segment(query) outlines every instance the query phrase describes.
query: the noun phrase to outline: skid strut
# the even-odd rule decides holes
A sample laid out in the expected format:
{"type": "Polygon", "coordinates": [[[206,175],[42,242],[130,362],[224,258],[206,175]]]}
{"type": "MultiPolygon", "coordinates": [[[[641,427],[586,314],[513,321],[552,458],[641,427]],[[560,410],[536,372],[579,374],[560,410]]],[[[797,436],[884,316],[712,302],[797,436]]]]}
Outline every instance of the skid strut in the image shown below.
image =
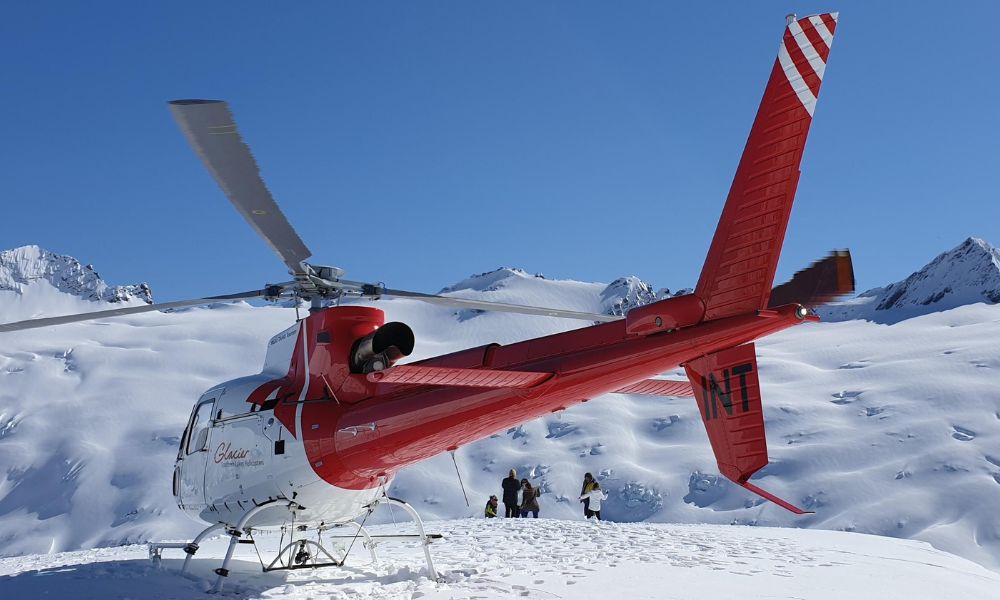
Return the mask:
{"type": "MultiPolygon", "coordinates": [[[[276,504],[273,502],[269,502],[254,507],[241,518],[236,527],[227,529],[227,533],[231,536],[230,541],[225,558],[221,567],[214,571],[218,576],[215,584],[211,590],[214,593],[221,591],[224,579],[229,573],[228,567],[236,546],[240,541],[241,537],[248,527],[250,520],[259,513],[266,509],[271,508],[276,504]]],[[[297,506],[294,502],[284,501],[287,508],[292,509],[297,506]]]]}
{"type": "Polygon", "coordinates": [[[384,502],[390,505],[395,505],[401,507],[410,514],[417,528],[422,545],[428,568],[430,578],[436,581],[438,578],[429,549],[432,537],[426,534],[422,521],[418,513],[411,505],[404,501],[399,499],[390,497],[386,495],[380,501],[384,502]]]}
{"type": "MultiPolygon", "coordinates": [[[[186,572],[202,541],[220,530],[225,530],[230,539],[226,554],[221,566],[214,570],[217,578],[210,592],[215,593],[221,592],[237,543],[254,544],[253,538],[242,539],[245,534],[251,533],[249,525],[251,520],[263,510],[283,505],[291,511],[299,507],[295,502],[282,499],[259,505],[247,512],[234,527],[223,523],[211,524],[189,543],[149,543],[149,558],[158,567],[161,563],[161,554],[163,549],[180,549],[187,553],[181,572],[186,572]]],[[[320,537],[328,529],[351,526],[357,530],[353,536],[331,536],[327,539],[346,540],[356,540],[360,535],[364,540],[363,545],[369,550],[373,566],[378,566],[377,544],[386,541],[419,541],[423,549],[429,576],[432,580],[438,581],[438,575],[428,546],[435,540],[441,539],[443,535],[426,533],[422,520],[416,510],[403,500],[383,495],[367,507],[369,514],[381,503],[398,506],[408,513],[416,526],[417,534],[383,535],[371,535],[361,522],[354,520],[330,526],[319,526],[320,537]]],[[[291,541],[279,550],[277,557],[266,567],[262,566],[264,571],[309,568],[328,566],[343,566],[350,551],[351,545],[344,549],[344,556],[339,559],[319,542],[303,539],[295,539],[293,527],[291,541]]]]}

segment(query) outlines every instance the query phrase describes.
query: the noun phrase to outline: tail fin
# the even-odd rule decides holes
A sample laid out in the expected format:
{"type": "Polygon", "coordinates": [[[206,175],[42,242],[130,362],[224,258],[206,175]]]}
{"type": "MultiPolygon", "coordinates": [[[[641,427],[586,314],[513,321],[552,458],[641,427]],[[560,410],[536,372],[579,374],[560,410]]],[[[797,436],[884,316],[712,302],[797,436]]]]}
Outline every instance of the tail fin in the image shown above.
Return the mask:
{"type": "Polygon", "coordinates": [[[809,514],[804,511],[752,484],[748,480],[756,472],[768,464],[768,457],[754,343],[750,343],[705,356],[685,364],[685,368],[721,473],[737,484],[797,514],[809,514]]]}
{"type": "Polygon", "coordinates": [[[767,306],[770,292],[799,177],[799,167],[838,18],[837,12],[797,19],[790,18],[769,80],[694,294],[705,303],[707,320],[750,312],[767,306]]]}

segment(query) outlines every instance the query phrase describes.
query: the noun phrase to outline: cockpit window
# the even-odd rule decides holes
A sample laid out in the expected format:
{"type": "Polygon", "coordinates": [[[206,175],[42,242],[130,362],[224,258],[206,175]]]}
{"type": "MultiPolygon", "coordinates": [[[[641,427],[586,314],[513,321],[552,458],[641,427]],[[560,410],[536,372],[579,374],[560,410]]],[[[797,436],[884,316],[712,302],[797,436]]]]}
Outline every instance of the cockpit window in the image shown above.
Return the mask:
{"type": "Polygon", "coordinates": [[[188,428],[187,451],[187,455],[207,449],[209,431],[212,423],[212,410],[214,405],[215,399],[213,398],[200,403],[193,414],[191,423],[188,428]]]}

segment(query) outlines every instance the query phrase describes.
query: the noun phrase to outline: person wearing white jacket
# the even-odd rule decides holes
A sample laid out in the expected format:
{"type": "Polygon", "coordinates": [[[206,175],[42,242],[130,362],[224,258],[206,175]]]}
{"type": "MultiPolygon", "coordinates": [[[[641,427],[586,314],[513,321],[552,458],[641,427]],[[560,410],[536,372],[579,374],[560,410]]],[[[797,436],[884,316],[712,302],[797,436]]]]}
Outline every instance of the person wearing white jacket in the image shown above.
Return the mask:
{"type": "MultiPolygon", "coordinates": [[[[589,499],[589,503],[588,508],[591,514],[596,517],[599,522],[601,518],[600,512],[601,508],[601,501],[608,499],[608,494],[601,489],[599,483],[595,481],[593,484],[593,489],[589,492],[580,496],[580,500],[589,499]]],[[[590,516],[587,517],[589,520],[590,516]]]]}

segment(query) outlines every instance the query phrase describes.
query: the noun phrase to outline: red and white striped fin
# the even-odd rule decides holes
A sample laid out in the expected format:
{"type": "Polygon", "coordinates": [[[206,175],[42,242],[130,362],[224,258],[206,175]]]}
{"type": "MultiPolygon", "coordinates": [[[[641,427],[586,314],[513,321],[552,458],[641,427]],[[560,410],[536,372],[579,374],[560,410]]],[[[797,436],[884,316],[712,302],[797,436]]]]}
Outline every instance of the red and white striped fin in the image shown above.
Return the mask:
{"type": "Polygon", "coordinates": [[[709,320],[749,313],[767,306],[770,292],[798,181],[800,164],[837,23],[837,12],[796,19],[792,18],[787,23],[775,62],[695,292],[705,305],[705,318],[709,320]]]}
{"type": "Polygon", "coordinates": [[[816,102],[836,28],[838,13],[828,13],[791,21],[786,28],[782,42],[779,48],[778,61],[790,85],[811,117],[814,111],[816,102]]]}

